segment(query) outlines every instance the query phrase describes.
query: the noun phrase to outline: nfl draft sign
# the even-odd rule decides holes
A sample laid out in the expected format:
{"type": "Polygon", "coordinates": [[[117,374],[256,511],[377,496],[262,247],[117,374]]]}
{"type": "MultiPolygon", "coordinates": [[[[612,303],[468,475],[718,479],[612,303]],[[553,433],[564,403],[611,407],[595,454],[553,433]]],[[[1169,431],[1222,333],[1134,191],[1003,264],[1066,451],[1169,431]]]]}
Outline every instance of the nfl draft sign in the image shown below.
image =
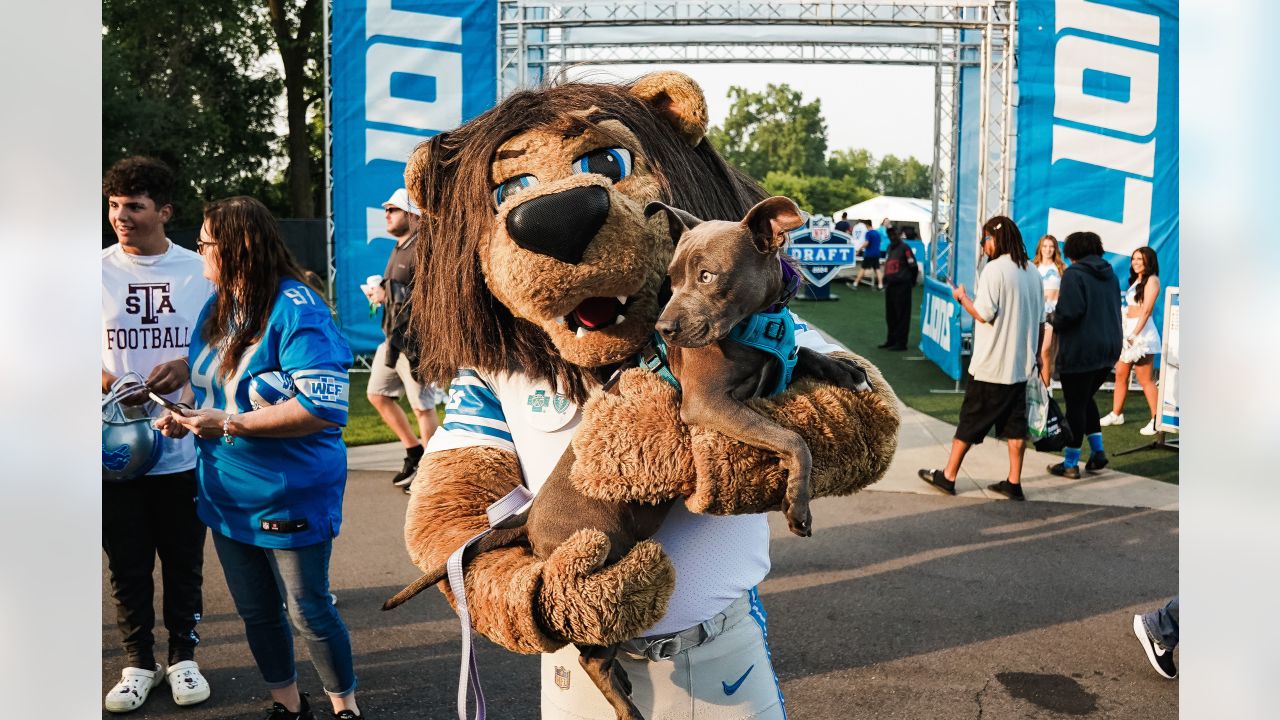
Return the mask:
{"type": "Polygon", "coordinates": [[[820,300],[833,299],[827,286],[841,270],[854,265],[856,251],[850,234],[834,229],[832,218],[812,214],[805,225],[789,233],[786,252],[799,263],[801,273],[807,282],[804,294],[805,299],[820,300]]]}

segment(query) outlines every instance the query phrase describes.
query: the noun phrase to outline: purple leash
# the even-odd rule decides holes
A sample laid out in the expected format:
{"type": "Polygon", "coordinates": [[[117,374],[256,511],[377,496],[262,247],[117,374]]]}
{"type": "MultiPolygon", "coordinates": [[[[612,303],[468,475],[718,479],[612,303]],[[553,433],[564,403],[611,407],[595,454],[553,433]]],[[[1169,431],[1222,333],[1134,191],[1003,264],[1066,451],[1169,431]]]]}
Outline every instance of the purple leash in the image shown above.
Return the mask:
{"type": "Polygon", "coordinates": [[[463,639],[458,697],[458,720],[467,720],[467,700],[469,682],[476,707],[475,720],[486,720],[486,706],[480,682],[478,666],[474,653],[471,623],[466,597],[463,576],[463,555],[467,548],[488,534],[495,528],[518,512],[532,501],[534,495],[522,484],[487,508],[489,528],[477,534],[449,556],[446,566],[450,587],[455,597],[458,615],[461,622],[463,639]]]}

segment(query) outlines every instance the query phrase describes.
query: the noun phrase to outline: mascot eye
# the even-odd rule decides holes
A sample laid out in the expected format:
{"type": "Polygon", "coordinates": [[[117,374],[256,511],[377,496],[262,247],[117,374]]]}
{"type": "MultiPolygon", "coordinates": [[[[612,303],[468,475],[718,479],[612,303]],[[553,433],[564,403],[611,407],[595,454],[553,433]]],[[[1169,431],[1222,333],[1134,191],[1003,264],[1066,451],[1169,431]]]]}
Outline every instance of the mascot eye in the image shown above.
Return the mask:
{"type": "Polygon", "coordinates": [[[719,275],[706,270],[701,270],[697,279],[701,283],[709,283],[715,280],[719,275]]]}
{"type": "Polygon", "coordinates": [[[573,168],[575,172],[597,174],[604,176],[615,182],[627,177],[632,173],[632,157],[629,150],[620,147],[596,149],[583,155],[574,161],[573,168]]]}
{"type": "Polygon", "coordinates": [[[501,183],[494,189],[493,193],[496,205],[500,205],[507,199],[513,196],[526,188],[536,185],[538,182],[534,176],[527,174],[510,178],[501,183]]]}

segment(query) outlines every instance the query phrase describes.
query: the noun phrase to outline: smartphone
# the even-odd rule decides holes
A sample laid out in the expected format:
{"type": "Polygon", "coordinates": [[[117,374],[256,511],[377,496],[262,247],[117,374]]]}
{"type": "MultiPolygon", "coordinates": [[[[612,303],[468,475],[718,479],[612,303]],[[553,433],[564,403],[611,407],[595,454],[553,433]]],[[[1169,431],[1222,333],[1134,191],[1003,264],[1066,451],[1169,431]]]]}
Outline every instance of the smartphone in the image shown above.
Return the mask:
{"type": "Polygon", "coordinates": [[[175,414],[185,417],[191,408],[170,401],[157,393],[149,392],[148,394],[153,401],[175,414]]]}

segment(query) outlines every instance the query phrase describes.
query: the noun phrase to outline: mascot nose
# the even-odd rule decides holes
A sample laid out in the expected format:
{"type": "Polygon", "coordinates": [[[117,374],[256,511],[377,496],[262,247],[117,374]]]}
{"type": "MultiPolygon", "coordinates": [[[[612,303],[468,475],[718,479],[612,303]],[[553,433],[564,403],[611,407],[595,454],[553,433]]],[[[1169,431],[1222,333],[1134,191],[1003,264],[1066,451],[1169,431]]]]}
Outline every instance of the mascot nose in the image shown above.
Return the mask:
{"type": "Polygon", "coordinates": [[[605,188],[593,185],[575,188],[533,199],[522,204],[509,213],[506,220],[507,231],[519,247],[540,254],[549,256],[566,263],[576,264],[581,261],[586,249],[606,220],[610,209],[609,191],[605,188]]]}

